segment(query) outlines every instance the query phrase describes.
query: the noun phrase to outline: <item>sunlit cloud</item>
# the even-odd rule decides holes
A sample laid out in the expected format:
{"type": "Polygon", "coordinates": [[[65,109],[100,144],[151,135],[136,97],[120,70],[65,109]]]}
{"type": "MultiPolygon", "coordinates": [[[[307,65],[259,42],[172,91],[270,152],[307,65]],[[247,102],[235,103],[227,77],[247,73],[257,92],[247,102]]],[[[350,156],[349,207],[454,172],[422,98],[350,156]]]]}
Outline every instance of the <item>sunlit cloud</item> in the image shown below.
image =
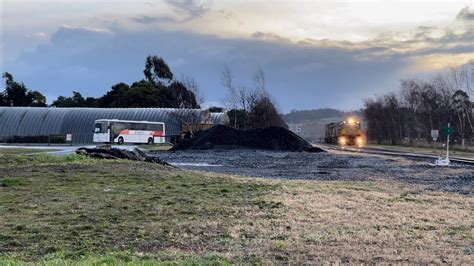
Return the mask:
{"type": "Polygon", "coordinates": [[[472,53],[450,54],[437,54],[422,56],[418,56],[414,57],[414,64],[410,71],[421,72],[419,71],[425,72],[429,72],[438,71],[448,67],[458,67],[468,63],[472,60],[474,60],[474,52],[472,53]]]}

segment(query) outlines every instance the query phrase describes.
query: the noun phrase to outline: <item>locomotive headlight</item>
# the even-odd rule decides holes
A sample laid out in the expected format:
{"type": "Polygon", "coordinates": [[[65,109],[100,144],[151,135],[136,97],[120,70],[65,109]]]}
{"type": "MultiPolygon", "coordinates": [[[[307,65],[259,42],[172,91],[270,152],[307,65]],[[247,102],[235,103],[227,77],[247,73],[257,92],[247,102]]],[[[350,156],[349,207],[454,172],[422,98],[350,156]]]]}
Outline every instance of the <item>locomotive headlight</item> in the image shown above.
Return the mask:
{"type": "Polygon", "coordinates": [[[355,124],[355,120],[351,118],[348,120],[348,123],[352,125],[355,124]]]}
{"type": "Polygon", "coordinates": [[[344,137],[340,137],[339,140],[339,144],[344,145],[347,143],[347,139],[344,137]]]}
{"type": "Polygon", "coordinates": [[[357,136],[356,141],[359,146],[362,145],[363,145],[363,138],[362,137],[358,137],[357,136]]]}

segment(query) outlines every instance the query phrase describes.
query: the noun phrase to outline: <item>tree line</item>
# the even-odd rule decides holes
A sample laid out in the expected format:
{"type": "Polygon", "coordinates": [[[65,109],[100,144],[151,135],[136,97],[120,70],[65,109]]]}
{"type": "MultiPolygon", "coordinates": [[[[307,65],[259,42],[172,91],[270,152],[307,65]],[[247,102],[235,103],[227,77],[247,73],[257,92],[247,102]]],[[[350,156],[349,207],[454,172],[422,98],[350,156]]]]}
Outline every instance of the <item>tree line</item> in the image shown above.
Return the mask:
{"type": "MultiPolygon", "coordinates": [[[[190,77],[183,78],[182,80],[173,80],[174,76],[166,62],[161,57],[149,55],[146,59],[144,73],[145,79],[135,82],[130,85],[123,83],[114,84],[109,91],[101,97],[96,98],[92,97],[84,97],[80,92],[74,91],[72,96],[60,96],[52,102],[51,107],[90,107],[113,108],[147,107],[168,108],[200,108],[199,90],[196,82],[190,77]]],[[[23,83],[19,83],[15,81],[10,73],[6,72],[2,75],[5,80],[5,90],[0,93],[0,106],[30,106],[47,107],[46,98],[41,92],[29,90],[23,83]]]]}
{"type": "MultiPolygon", "coordinates": [[[[72,96],[60,96],[52,102],[51,107],[83,107],[116,108],[151,107],[160,108],[176,108],[199,109],[203,100],[200,95],[198,85],[192,77],[184,77],[179,80],[175,79],[174,75],[165,61],[161,57],[149,55],[145,60],[144,79],[135,82],[130,85],[122,82],[114,85],[102,97],[84,97],[79,91],[73,91],[72,96]]],[[[230,125],[239,129],[261,128],[271,126],[288,127],[279,114],[276,106],[266,88],[265,74],[261,67],[254,76],[254,87],[248,86],[237,86],[231,69],[226,66],[221,74],[222,85],[228,90],[227,105],[227,113],[230,119],[230,125]]],[[[30,90],[22,83],[16,82],[10,73],[6,72],[2,75],[5,80],[5,89],[0,94],[0,106],[24,106],[47,107],[46,98],[41,92],[30,90]]],[[[196,123],[198,114],[189,113],[190,117],[178,117],[185,124],[189,124],[191,129],[191,124],[196,123]]],[[[225,108],[219,107],[209,107],[207,113],[223,112],[225,108]]],[[[199,121],[204,118],[199,117],[199,121]]]]}
{"type": "Polygon", "coordinates": [[[19,83],[15,81],[12,74],[6,72],[2,74],[2,77],[5,81],[5,88],[3,92],[0,92],[0,106],[23,106],[42,107],[46,107],[46,98],[43,94],[38,91],[33,91],[28,89],[23,83],[19,83]]]}
{"type": "Polygon", "coordinates": [[[453,141],[457,142],[464,146],[466,140],[470,140],[474,137],[473,116],[473,103],[470,95],[471,91],[468,74],[467,66],[459,68],[453,68],[438,74],[433,78],[426,80],[418,79],[408,79],[400,81],[399,90],[395,93],[390,93],[371,99],[366,99],[364,113],[367,125],[367,136],[369,140],[379,143],[399,144],[404,142],[411,143],[418,141],[431,141],[431,130],[439,130],[439,137],[444,140],[446,136],[446,129],[448,122],[455,131],[451,136],[453,141]]]}

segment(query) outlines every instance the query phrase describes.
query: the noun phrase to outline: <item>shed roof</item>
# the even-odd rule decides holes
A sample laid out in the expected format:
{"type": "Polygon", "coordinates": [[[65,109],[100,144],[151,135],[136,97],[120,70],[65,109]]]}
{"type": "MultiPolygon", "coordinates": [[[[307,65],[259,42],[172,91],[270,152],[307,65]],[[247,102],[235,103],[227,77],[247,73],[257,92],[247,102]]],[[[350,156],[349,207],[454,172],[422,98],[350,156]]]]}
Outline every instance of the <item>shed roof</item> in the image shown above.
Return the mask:
{"type": "Polygon", "coordinates": [[[94,129],[94,121],[100,119],[114,119],[140,121],[165,122],[167,130],[167,135],[179,134],[181,129],[181,123],[180,119],[193,115],[198,117],[203,123],[216,124],[224,124],[228,123],[229,119],[225,113],[209,113],[205,110],[197,109],[150,108],[55,108],[33,107],[0,107],[0,141],[7,137],[18,136],[22,137],[27,136],[41,136],[73,134],[73,142],[78,143],[91,143],[94,129]]]}

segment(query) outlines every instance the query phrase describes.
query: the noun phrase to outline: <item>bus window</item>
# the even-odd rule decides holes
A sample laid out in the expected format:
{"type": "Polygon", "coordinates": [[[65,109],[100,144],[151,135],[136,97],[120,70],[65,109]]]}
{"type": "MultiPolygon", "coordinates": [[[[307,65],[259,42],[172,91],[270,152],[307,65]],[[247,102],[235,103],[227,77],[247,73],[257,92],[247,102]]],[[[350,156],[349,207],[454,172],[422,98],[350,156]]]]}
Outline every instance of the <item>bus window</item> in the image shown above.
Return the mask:
{"type": "Polygon", "coordinates": [[[101,133],[102,129],[101,128],[101,124],[99,123],[97,123],[95,124],[94,133],[101,133]]]}
{"type": "Polygon", "coordinates": [[[97,123],[95,124],[94,133],[106,133],[108,132],[108,128],[107,123],[97,123]]]}

